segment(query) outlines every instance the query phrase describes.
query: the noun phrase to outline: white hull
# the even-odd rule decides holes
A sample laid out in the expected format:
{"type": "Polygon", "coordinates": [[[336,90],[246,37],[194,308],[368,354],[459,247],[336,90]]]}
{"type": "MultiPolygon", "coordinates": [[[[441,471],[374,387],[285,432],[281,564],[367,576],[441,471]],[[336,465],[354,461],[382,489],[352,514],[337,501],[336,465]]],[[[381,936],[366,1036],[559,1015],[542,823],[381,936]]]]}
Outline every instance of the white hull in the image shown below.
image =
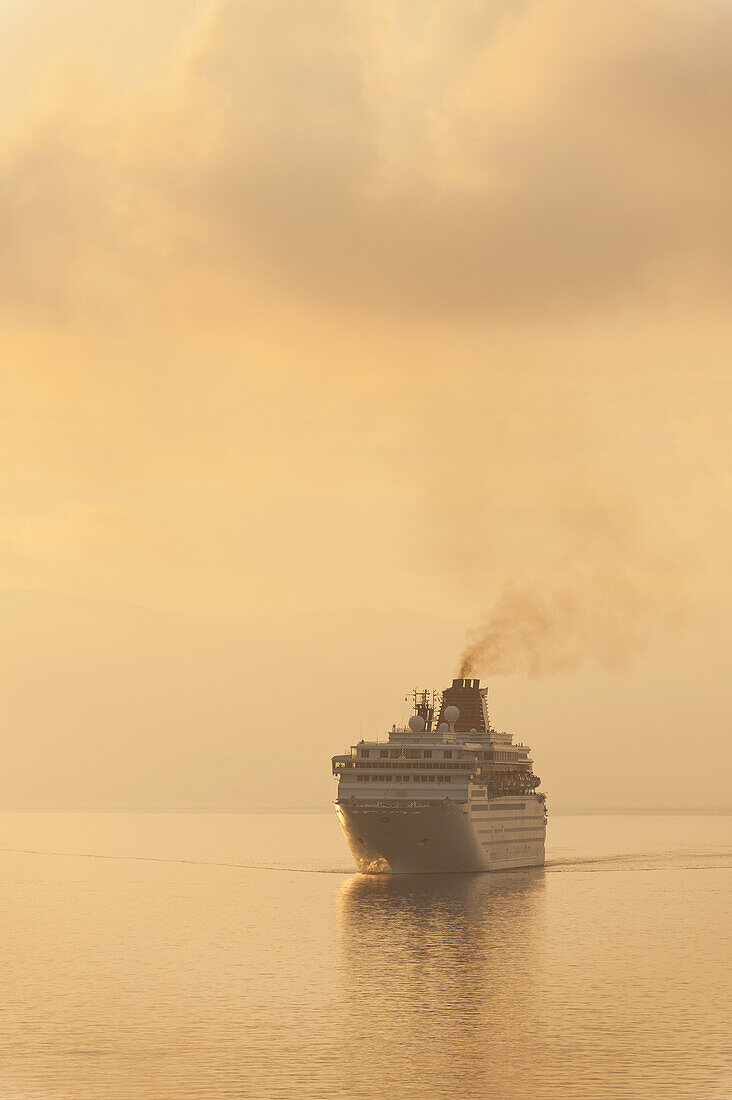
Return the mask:
{"type": "Polygon", "coordinates": [[[478,798],[463,802],[446,799],[381,806],[350,798],[336,802],[336,810],[348,844],[360,871],[364,873],[427,873],[499,871],[544,865],[546,823],[543,803],[537,795],[503,796],[494,799],[478,798]]]}

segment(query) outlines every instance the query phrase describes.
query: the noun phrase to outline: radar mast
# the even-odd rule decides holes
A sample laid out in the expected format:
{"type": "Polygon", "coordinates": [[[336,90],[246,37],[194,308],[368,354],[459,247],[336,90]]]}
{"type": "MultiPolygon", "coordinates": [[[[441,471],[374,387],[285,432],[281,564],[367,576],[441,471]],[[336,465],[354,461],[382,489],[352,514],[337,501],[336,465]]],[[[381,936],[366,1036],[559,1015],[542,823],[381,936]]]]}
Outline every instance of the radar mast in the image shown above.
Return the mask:
{"type": "Polygon", "coordinates": [[[425,731],[429,732],[431,730],[436,707],[440,700],[440,693],[435,690],[423,689],[415,689],[412,694],[414,705],[414,712],[422,718],[425,724],[425,731]]]}

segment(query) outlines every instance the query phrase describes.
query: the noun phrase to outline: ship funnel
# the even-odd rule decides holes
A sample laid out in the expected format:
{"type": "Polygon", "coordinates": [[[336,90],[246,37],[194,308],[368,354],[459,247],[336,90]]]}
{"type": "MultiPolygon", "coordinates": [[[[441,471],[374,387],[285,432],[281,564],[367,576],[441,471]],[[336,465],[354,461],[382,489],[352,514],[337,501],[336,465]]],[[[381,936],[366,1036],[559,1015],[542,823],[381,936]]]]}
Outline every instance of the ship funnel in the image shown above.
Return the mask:
{"type": "Polygon", "coordinates": [[[437,726],[444,721],[449,723],[455,733],[470,733],[474,728],[478,735],[486,734],[490,727],[486,704],[486,689],[480,689],[480,679],[460,677],[453,679],[452,685],[443,691],[437,726]],[[447,712],[451,708],[456,710],[456,718],[451,722],[447,712]]]}

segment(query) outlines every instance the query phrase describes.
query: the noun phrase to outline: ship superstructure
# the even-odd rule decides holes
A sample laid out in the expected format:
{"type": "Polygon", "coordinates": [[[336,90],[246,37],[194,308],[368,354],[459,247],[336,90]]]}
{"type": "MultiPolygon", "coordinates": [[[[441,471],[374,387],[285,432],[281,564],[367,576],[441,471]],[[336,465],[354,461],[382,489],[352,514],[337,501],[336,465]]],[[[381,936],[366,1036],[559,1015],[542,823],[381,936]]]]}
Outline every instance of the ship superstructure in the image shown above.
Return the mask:
{"type": "Polygon", "coordinates": [[[392,727],[387,741],[361,741],[346,754],[332,757],[333,774],[339,778],[336,811],[357,866],[364,873],[401,873],[500,870],[543,865],[545,857],[546,810],[544,794],[537,791],[541,781],[534,773],[528,745],[514,744],[512,735],[491,728],[487,707],[487,690],[474,678],[458,678],[440,695],[426,691],[414,692],[414,713],[405,728],[392,727]]]}

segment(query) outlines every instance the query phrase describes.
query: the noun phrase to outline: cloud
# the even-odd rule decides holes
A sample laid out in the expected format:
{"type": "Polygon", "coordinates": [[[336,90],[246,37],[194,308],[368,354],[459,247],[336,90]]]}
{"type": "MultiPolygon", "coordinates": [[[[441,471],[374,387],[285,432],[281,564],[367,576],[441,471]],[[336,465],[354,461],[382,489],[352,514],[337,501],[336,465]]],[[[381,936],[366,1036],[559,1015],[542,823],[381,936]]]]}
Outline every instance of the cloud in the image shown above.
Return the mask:
{"type": "Polygon", "coordinates": [[[0,281],[5,303],[69,309],[123,307],[151,292],[158,305],[180,293],[213,300],[222,285],[391,315],[495,316],[564,314],[670,296],[720,298],[729,290],[732,72],[732,14],[724,3],[534,1],[486,7],[446,0],[414,10],[390,1],[367,6],[278,0],[265,4],[220,0],[192,22],[165,74],[134,95],[78,77],[43,114],[22,121],[0,168],[0,224],[5,242],[0,281]]]}

